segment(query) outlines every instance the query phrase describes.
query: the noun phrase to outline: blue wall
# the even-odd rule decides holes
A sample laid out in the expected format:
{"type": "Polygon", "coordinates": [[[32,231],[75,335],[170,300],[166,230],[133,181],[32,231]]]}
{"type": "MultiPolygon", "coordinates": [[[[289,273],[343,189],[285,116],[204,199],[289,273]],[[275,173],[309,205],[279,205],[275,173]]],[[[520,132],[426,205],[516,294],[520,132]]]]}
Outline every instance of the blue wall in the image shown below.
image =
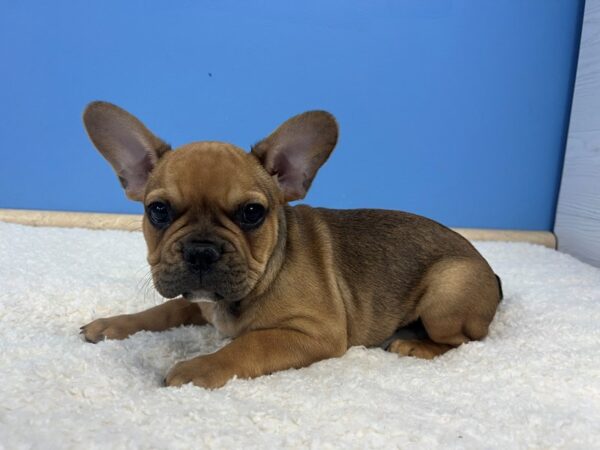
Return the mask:
{"type": "Polygon", "coordinates": [[[194,140],[225,140],[247,148],[289,116],[308,109],[323,108],[335,113],[341,125],[341,139],[336,152],[319,175],[306,202],[329,207],[378,207],[408,210],[429,216],[453,226],[535,229],[552,229],[560,173],[584,0],[313,0],[300,2],[223,0],[199,1],[12,1],[0,2],[0,207],[91,211],[140,212],[140,206],[126,200],[110,168],[93,149],[81,126],[80,114],[87,101],[98,99],[113,101],[140,117],[152,130],[176,146],[194,140]]]}

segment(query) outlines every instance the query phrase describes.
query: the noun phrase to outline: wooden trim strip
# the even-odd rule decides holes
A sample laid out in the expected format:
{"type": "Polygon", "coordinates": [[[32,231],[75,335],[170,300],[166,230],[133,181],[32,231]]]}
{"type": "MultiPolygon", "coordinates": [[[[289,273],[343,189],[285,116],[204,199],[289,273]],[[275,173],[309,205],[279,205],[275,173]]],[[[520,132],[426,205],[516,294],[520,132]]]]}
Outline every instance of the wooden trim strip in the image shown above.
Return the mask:
{"type": "Polygon", "coordinates": [[[108,229],[134,231],[141,231],[141,223],[142,215],[131,214],[94,213],[33,210],[0,209],[0,221],[35,226],[74,228],[101,229],[108,229]]]}
{"type": "Polygon", "coordinates": [[[546,231],[512,230],[463,228],[454,228],[452,229],[471,241],[499,241],[524,242],[541,245],[553,249],[557,248],[556,236],[552,232],[546,231]]]}
{"type": "MultiPolygon", "coordinates": [[[[99,229],[109,229],[135,231],[141,231],[141,215],[129,214],[95,213],[31,210],[0,209],[0,221],[35,226],[99,229]]],[[[530,231],[462,228],[453,229],[470,240],[528,242],[556,249],[556,239],[553,233],[545,231],[530,231]]]]}

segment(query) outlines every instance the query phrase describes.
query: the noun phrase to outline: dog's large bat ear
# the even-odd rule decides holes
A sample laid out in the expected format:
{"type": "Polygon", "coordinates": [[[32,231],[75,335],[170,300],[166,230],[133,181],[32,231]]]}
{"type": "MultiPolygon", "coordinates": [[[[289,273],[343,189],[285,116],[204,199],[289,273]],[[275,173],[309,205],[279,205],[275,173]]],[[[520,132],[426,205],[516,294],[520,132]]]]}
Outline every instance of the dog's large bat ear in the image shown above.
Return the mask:
{"type": "Polygon", "coordinates": [[[261,162],[269,174],[276,176],[286,202],[304,198],[318,170],[326,161],[337,143],[338,135],[338,125],[333,115],[324,111],[309,111],[293,117],[281,125],[268,137],[253,146],[252,152],[261,162]]]}
{"type": "Polygon", "coordinates": [[[114,169],[128,197],[133,200],[142,201],[147,180],[150,173],[155,166],[160,157],[170,150],[170,146],[150,132],[138,119],[126,111],[117,106],[107,102],[96,101],[89,104],[83,112],[83,121],[87,132],[94,145],[114,169]]]}

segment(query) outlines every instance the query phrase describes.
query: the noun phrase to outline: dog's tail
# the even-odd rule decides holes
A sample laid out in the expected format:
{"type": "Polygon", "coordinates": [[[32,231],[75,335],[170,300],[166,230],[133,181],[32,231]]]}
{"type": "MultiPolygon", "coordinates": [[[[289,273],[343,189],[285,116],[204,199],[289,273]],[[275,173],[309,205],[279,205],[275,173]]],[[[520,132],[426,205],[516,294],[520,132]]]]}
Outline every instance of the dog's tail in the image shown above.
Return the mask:
{"type": "Polygon", "coordinates": [[[495,274],[495,276],[497,280],[499,293],[500,299],[501,300],[503,299],[503,295],[502,284],[501,280],[499,276],[495,274]]]}

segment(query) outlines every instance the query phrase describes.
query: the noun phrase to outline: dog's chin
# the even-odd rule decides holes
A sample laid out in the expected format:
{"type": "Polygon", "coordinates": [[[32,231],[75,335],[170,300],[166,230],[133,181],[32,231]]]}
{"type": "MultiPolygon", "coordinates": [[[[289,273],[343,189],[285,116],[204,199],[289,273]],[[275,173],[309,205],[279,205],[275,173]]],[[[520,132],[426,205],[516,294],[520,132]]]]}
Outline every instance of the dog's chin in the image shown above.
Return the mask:
{"type": "Polygon", "coordinates": [[[185,299],[190,301],[194,303],[216,303],[216,302],[224,299],[224,297],[219,294],[215,292],[211,292],[206,290],[196,290],[189,292],[185,292],[182,294],[185,299]]]}

